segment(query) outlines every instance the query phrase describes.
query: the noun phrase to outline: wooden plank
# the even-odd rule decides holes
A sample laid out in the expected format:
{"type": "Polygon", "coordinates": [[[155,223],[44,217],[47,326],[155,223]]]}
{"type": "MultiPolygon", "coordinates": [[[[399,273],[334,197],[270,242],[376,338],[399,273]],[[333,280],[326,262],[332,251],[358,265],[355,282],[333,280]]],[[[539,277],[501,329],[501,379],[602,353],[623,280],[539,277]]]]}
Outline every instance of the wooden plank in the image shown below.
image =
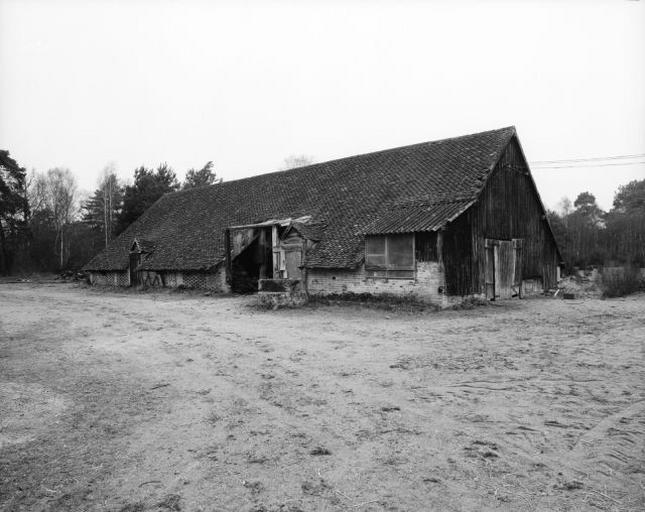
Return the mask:
{"type": "Polygon", "coordinates": [[[494,245],[490,239],[486,239],[485,244],[485,287],[484,292],[487,299],[492,300],[495,298],[495,280],[494,245]]]}
{"type": "Polygon", "coordinates": [[[501,240],[495,247],[495,297],[502,299],[510,299],[513,295],[513,286],[515,275],[515,249],[512,241],[501,240]]]}
{"type": "Polygon", "coordinates": [[[267,275],[267,264],[265,256],[266,252],[266,231],[264,228],[260,228],[259,234],[258,247],[258,255],[257,259],[261,262],[259,268],[259,279],[266,279],[267,275]]]}

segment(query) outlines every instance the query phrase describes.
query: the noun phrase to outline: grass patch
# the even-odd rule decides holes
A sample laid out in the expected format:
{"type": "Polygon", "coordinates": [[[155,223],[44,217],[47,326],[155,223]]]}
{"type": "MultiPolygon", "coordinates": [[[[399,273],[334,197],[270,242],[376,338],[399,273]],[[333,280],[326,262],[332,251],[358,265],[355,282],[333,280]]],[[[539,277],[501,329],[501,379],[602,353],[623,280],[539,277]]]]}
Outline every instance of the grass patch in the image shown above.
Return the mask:
{"type": "Polygon", "coordinates": [[[473,309],[477,307],[486,306],[490,306],[490,302],[488,300],[478,297],[466,297],[460,302],[453,305],[450,309],[457,310],[469,310],[473,309]]]}
{"type": "Polygon", "coordinates": [[[603,298],[622,297],[635,293],[642,289],[644,284],[640,274],[640,270],[636,267],[632,266],[626,266],[609,269],[605,269],[602,274],[601,282],[600,284],[603,298]]]}

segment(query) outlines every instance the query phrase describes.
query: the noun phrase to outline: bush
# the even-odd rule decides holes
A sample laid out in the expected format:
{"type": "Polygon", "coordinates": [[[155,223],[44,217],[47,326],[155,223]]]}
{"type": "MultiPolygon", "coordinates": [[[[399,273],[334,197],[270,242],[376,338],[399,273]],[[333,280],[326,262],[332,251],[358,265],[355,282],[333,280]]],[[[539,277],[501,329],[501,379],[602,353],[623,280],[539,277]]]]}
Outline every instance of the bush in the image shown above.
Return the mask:
{"type": "Polygon", "coordinates": [[[452,306],[451,305],[451,309],[456,310],[470,310],[476,308],[474,307],[488,306],[491,304],[488,300],[478,297],[465,297],[462,301],[457,303],[452,306]]]}
{"type": "Polygon", "coordinates": [[[620,297],[635,293],[641,289],[643,284],[641,277],[639,268],[634,266],[622,266],[624,267],[604,268],[602,275],[601,284],[602,296],[605,298],[616,297],[620,297]]]}

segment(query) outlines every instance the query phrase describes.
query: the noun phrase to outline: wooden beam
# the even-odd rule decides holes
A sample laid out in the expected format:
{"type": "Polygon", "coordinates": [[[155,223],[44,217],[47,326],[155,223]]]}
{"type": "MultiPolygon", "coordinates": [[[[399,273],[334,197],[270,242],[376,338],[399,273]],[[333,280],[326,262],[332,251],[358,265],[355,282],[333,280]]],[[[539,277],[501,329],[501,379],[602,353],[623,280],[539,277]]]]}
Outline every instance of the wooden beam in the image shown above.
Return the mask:
{"type": "Polygon", "coordinates": [[[232,285],[232,269],[231,250],[230,229],[226,228],[224,232],[224,237],[226,269],[225,268],[226,274],[226,282],[228,285],[232,285]]]}
{"type": "Polygon", "coordinates": [[[272,249],[272,278],[275,279],[279,277],[279,265],[278,261],[280,256],[279,255],[279,244],[278,227],[274,224],[272,227],[271,239],[272,249]]]}

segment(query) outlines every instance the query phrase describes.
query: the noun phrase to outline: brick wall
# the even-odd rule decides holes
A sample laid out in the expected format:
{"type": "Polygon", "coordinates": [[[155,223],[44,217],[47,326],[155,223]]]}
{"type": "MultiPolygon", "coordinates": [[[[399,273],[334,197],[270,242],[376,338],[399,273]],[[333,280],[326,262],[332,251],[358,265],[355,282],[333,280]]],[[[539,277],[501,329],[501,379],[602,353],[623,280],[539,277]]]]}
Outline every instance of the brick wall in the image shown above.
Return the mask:
{"type": "Polygon", "coordinates": [[[437,262],[417,262],[416,279],[394,279],[366,278],[364,266],[354,271],[340,270],[309,269],[308,274],[308,293],[312,295],[321,295],[351,293],[389,294],[403,297],[408,296],[417,300],[442,305],[447,304],[447,298],[443,292],[445,288],[443,271],[437,262]]]}

